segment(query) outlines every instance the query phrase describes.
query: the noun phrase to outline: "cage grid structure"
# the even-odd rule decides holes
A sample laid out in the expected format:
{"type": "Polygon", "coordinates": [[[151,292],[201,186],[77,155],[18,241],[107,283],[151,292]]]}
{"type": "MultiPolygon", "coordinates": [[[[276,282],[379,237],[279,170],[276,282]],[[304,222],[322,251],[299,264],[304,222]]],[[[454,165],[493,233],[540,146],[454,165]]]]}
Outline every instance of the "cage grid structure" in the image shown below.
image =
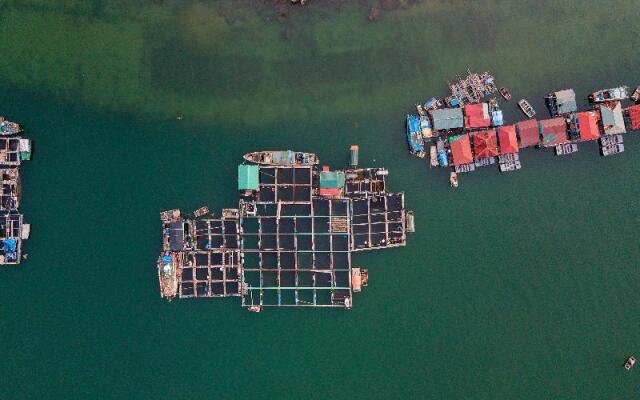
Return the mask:
{"type": "Polygon", "coordinates": [[[387,193],[386,188],[387,170],[380,168],[332,171],[329,183],[320,176],[329,169],[320,170],[317,165],[260,165],[251,171],[243,170],[249,189],[242,187],[238,209],[224,209],[220,218],[209,216],[183,217],[178,209],[161,213],[164,226],[163,251],[158,263],[161,288],[168,288],[161,295],[168,298],[241,297],[241,305],[255,311],[267,307],[325,307],[352,308],[352,296],[368,284],[368,270],[352,266],[352,252],[402,246],[406,245],[406,216],[403,193],[387,193]],[[167,268],[167,255],[178,258],[173,268],[167,268]],[[166,263],[161,272],[163,256],[166,263]],[[173,279],[177,285],[166,284],[173,279]]]}

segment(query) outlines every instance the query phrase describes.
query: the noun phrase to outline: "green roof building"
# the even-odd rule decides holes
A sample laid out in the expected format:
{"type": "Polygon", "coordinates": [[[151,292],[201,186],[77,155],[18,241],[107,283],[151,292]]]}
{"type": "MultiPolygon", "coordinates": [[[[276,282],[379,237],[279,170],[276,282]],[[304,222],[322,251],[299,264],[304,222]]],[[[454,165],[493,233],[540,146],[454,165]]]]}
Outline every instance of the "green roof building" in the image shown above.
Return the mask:
{"type": "Polygon", "coordinates": [[[238,190],[242,191],[247,190],[255,191],[259,190],[259,166],[255,165],[243,165],[238,165],[238,190]]]}

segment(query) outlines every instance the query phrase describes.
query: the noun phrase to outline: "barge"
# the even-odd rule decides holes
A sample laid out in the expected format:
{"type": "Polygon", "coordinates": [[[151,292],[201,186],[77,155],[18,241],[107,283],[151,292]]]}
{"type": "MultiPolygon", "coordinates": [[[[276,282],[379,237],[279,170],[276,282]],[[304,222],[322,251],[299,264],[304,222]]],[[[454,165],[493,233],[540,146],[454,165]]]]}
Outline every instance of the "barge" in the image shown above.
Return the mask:
{"type": "Polygon", "coordinates": [[[267,307],[309,307],[352,308],[354,294],[361,291],[368,283],[368,270],[352,266],[352,259],[357,252],[405,246],[408,232],[415,231],[413,212],[405,210],[404,193],[387,192],[386,181],[389,172],[383,168],[350,168],[338,170],[318,166],[319,162],[302,164],[265,162],[265,158],[254,155],[275,152],[258,152],[245,155],[244,160],[257,159],[256,163],[243,164],[238,170],[238,186],[239,198],[237,208],[223,209],[219,219],[208,216],[183,217],[179,209],[161,212],[163,231],[162,250],[156,266],[162,298],[196,298],[239,297],[242,306],[253,312],[263,311],[267,307]]]}

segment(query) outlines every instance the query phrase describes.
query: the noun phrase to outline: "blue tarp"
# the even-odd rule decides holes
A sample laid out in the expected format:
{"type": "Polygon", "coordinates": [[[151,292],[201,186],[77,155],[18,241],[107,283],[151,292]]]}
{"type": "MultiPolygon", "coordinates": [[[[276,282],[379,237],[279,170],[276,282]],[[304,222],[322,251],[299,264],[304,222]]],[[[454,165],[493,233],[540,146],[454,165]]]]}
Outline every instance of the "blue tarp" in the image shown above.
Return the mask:
{"type": "Polygon", "coordinates": [[[419,117],[415,115],[408,115],[407,118],[407,127],[410,132],[417,132],[420,130],[420,126],[419,117]]]}
{"type": "Polygon", "coordinates": [[[445,151],[441,150],[442,151],[438,151],[438,160],[441,167],[446,167],[448,164],[448,160],[447,155],[445,151]]]}
{"type": "Polygon", "coordinates": [[[172,257],[167,255],[165,256],[163,256],[162,259],[163,263],[171,263],[172,261],[172,257]]]}
{"type": "Polygon", "coordinates": [[[3,246],[2,248],[3,252],[15,252],[16,250],[16,240],[14,239],[5,239],[3,242],[3,246]]]}
{"type": "Polygon", "coordinates": [[[432,97],[424,103],[424,107],[428,109],[429,109],[433,108],[438,101],[436,98],[432,97]]]}

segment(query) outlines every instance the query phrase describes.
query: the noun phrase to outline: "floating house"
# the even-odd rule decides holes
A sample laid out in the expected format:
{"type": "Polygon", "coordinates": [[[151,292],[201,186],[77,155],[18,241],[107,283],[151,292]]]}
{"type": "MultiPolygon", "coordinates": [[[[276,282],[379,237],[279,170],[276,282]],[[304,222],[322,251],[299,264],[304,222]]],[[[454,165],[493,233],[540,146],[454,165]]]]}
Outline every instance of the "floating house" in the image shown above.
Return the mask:
{"type": "Polygon", "coordinates": [[[495,130],[486,130],[477,133],[473,135],[473,142],[475,158],[478,159],[498,156],[499,153],[498,148],[497,136],[495,130]]]}
{"type": "Polygon", "coordinates": [[[540,132],[542,136],[542,145],[545,147],[552,147],[563,144],[568,142],[567,130],[567,126],[564,118],[559,117],[540,121],[539,122],[540,132]]]}
{"type": "Polygon", "coordinates": [[[506,126],[502,126],[497,129],[497,133],[499,143],[500,155],[518,153],[519,151],[517,136],[515,126],[513,125],[506,126]]]}
{"type": "Polygon", "coordinates": [[[464,107],[464,124],[465,128],[472,129],[486,128],[491,126],[491,117],[489,113],[488,103],[477,103],[475,104],[469,104],[464,107]]]}
{"type": "Polygon", "coordinates": [[[577,125],[579,136],[580,141],[587,141],[596,140],[600,138],[600,132],[598,126],[598,113],[595,111],[588,111],[584,112],[580,112],[576,114],[577,125]]]}
{"type": "Polygon", "coordinates": [[[627,112],[629,123],[629,129],[635,130],[639,130],[640,128],[640,104],[636,104],[638,105],[629,106],[631,107],[627,108],[627,112]]]}
{"type": "Polygon", "coordinates": [[[319,193],[321,197],[330,198],[339,198],[342,194],[345,183],[345,176],[344,172],[340,171],[329,171],[329,167],[323,167],[323,171],[320,172],[319,189],[319,193]]]}
{"type": "MultiPolygon", "coordinates": [[[[220,218],[199,215],[183,216],[178,209],[161,212],[163,245],[157,264],[161,296],[169,300],[173,298],[207,298],[240,297],[242,306],[257,313],[267,306],[284,307],[319,307],[352,308],[354,294],[362,291],[368,280],[368,270],[351,265],[354,252],[405,246],[407,232],[413,229],[413,214],[404,208],[404,193],[389,193],[385,187],[388,171],[382,168],[356,168],[334,171],[324,166],[320,171],[317,163],[298,163],[293,160],[289,164],[260,162],[259,166],[250,164],[238,168],[238,189],[240,193],[238,208],[223,209],[220,218]]],[[[281,159],[275,152],[259,152],[257,160],[281,159]]],[[[309,154],[310,159],[318,160],[316,155],[309,154]]]]}
{"type": "Polygon", "coordinates": [[[471,163],[473,162],[473,156],[469,136],[468,134],[463,134],[450,137],[449,140],[453,162],[454,165],[461,165],[471,163]]]}
{"type": "Polygon", "coordinates": [[[434,130],[439,131],[456,129],[464,127],[464,118],[462,109],[458,108],[447,108],[443,109],[430,110],[429,112],[434,130]]]}
{"type": "Polygon", "coordinates": [[[573,89],[567,89],[551,93],[545,97],[545,102],[550,113],[553,116],[561,115],[571,113],[577,111],[577,106],[575,93],[573,89]]]}
{"type": "Polygon", "coordinates": [[[259,190],[258,178],[259,172],[259,167],[256,165],[252,165],[242,164],[238,166],[238,191],[244,191],[253,192],[259,190]]]}
{"type": "Polygon", "coordinates": [[[626,133],[621,103],[616,101],[615,103],[603,104],[599,106],[601,117],[601,121],[603,129],[605,135],[614,135],[626,133]]]}
{"type": "Polygon", "coordinates": [[[524,148],[534,146],[540,144],[540,134],[538,125],[538,121],[534,119],[527,120],[521,121],[516,124],[516,128],[518,135],[520,139],[520,148],[524,148]]]}

